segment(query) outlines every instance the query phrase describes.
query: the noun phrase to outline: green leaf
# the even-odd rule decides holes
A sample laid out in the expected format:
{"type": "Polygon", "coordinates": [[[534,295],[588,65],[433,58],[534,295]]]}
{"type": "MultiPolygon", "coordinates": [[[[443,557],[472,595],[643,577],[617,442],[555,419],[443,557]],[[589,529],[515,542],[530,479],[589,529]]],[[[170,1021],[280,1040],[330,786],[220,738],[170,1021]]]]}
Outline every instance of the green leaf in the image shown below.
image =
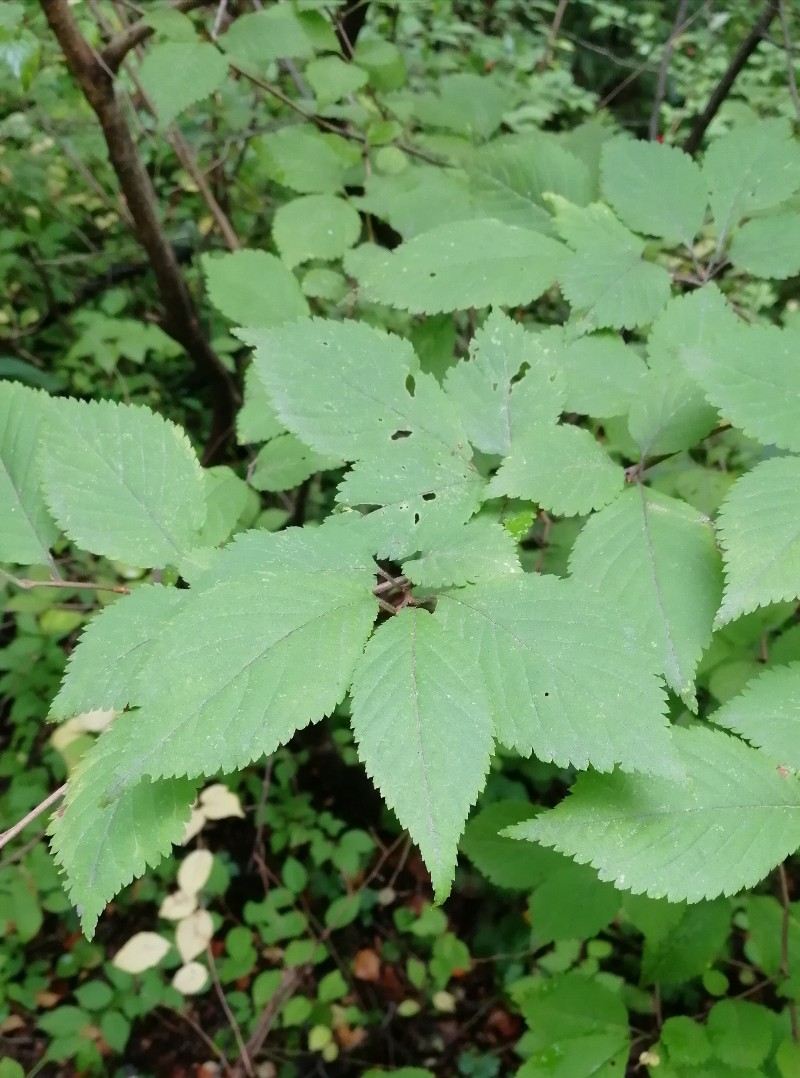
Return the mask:
{"type": "Polygon", "coordinates": [[[437,82],[437,92],[418,95],[414,103],[414,114],[424,124],[445,129],[482,141],[488,139],[500,125],[509,102],[507,90],[495,79],[467,72],[443,75],[437,82]]]}
{"type": "Polygon", "coordinates": [[[800,845],[800,784],[795,778],[781,778],[770,759],[730,736],[701,727],[673,729],[673,737],[689,782],[677,782],[658,776],[589,773],[579,776],[571,794],[555,809],[505,831],[512,837],[544,843],[597,868],[601,879],[614,882],[617,887],[675,901],[693,902],[753,886],[800,845]]]}
{"type": "Polygon", "coordinates": [[[729,254],[734,266],[755,277],[785,279],[800,274],[800,214],[783,214],[747,221],[734,235],[729,254]]]}
{"type": "Polygon", "coordinates": [[[314,55],[314,46],[291,4],[279,3],[259,11],[238,15],[218,41],[220,48],[235,62],[256,73],[267,73],[270,64],[279,59],[311,59],[314,55]]]}
{"type": "Polygon", "coordinates": [[[55,542],[59,533],[49,513],[40,489],[41,469],[38,454],[39,443],[52,418],[50,398],[45,394],[13,382],[0,382],[0,517],[3,521],[0,536],[0,560],[24,564],[50,564],[49,547],[55,542]]]}
{"type": "Polygon", "coordinates": [[[470,459],[466,436],[452,404],[432,376],[418,373],[416,357],[408,341],[363,323],[310,319],[267,332],[243,332],[238,335],[256,349],[254,362],[283,423],[304,442],[319,452],[344,460],[374,458],[409,438],[421,433],[447,453],[470,459]]]}
{"type": "Polygon", "coordinates": [[[420,609],[405,609],[379,628],[356,665],[352,688],[352,725],[360,758],[385,800],[418,846],[431,875],[437,901],[443,900],[449,891],[454,872],[459,839],[470,808],[484,784],[493,746],[493,733],[484,686],[467,649],[430,614],[420,609]]]}
{"type": "MultiPolygon", "coordinates": [[[[353,202],[359,209],[388,222],[394,230],[406,239],[448,222],[468,220],[476,216],[474,202],[470,192],[466,173],[455,168],[446,170],[426,165],[412,165],[396,175],[384,176],[374,172],[365,182],[365,195],[353,202]]],[[[381,254],[385,257],[386,251],[381,248],[381,254]]]]}
{"type": "Polygon", "coordinates": [[[608,770],[617,765],[654,774],[676,774],[676,758],[671,745],[663,692],[656,678],[651,654],[608,605],[571,581],[528,574],[469,587],[440,596],[435,614],[449,634],[459,636],[469,655],[469,664],[483,673],[489,692],[489,705],[498,740],[510,748],[564,766],[608,770]]]}
{"type": "Polygon", "coordinates": [[[537,807],[523,801],[503,801],[488,804],[468,821],[460,844],[461,849],[483,875],[495,886],[513,889],[525,890],[541,882],[559,856],[543,848],[532,850],[533,856],[520,859],[518,846],[514,840],[504,837],[499,833],[506,827],[532,817],[538,812],[537,807]]]}
{"type": "Polygon", "coordinates": [[[797,361],[800,344],[800,331],[765,325],[754,325],[740,322],[726,332],[718,334],[702,352],[693,352],[686,361],[711,402],[733,423],[749,435],[765,444],[800,452],[800,366],[797,361]]]}
{"type": "Polygon", "coordinates": [[[564,295],[585,328],[592,329],[608,327],[630,329],[651,323],[669,300],[671,288],[670,276],[664,268],[641,259],[645,244],[633,238],[632,242],[582,247],[561,270],[560,281],[564,295]]]}
{"type": "Polygon", "coordinates": [[[683,1015],[667,1018],[661,1030],[660,1041],[668,1050],[670,1059],[676,1063],[694,1065],[702,1064],[711,1057],[712,1051],[705,1028],[688,1017],[683,1015]]]}
{"type": "Polygon", "coordinates": [[[796,497],[800,484],[800,457],[779,457],[764,461],[737,480],[721,507],[717,522],[717,532],[723,551],[725,571],[725,587],[722,605],[717,615],[716,625],[720,626],[769,603],[796,598],[800,595],[800,535],[797,522],[796,497]]]}
{"type": "Polygon", "coordinates": [[[731,332],[738,332],[743,323],[715,284],[710,283],[684,295],[672,298],[651,328],[647,343],[647,362],[650,367],[674,378],[688,373],[694,357],[702,357],[712,348],[719,337],[731,332]]]}
{"type": "Polygon", "coordinates": [[[346,97],[362,88],[368,81],[368,74],[355,64],[347,62],[339,56],[326,56],[314,60],[305,67],[305,77],[315,94],[319,108],[323,108],[346,97]]]}
{"type": "Polygon", "coordinates": [[[541,196],[552,191],[579,205],[589,203],[592,192],[588,171],[581,161],[565,149],[551,137],[539,134],[535,136],[519,136],[494,141],[476,151],[468,166],[470,185],[477,208],[477,215],[495,218],[509,224],[551,233],[553,229],[551,217],[541,196]]]}
{"type": "Polygon", "coordinates": [[[196,783],[183,779],[141,783],[120,792],[114,800],[106,800],[108,777],[118,762],[119,739],[114,737],[116,722],[93,746],[71,779],[63,812],[54,815],[49,827],[52,853],[66,876],[66,888],[71,901],[78,909],[84,934],[91,940],[98,919],[106,904],[124,886],[158,863],[182,837],[195,795],[196,783]]]}
{"type": "Polygon", "coordinates": [[[244,383],[244,402],[236,417],[237,440],[244,445],[268,441],[280,434],[285,430],[276,413],[270,397],[254,365],[250,364],[245,372],[244,383]]]}
{"type": "Polygon", "coordinates": [[[229,539],[248,504],[248,485],[230,468],[224,465],[204,470],[206,509],[206,519],[200,534],[198,545],[211,547],[220,545],[229,539]]]}
{"type": "Polygon", "coordinates": [[[354,62],[368,73],[371,85],[378,91],[392,91],[400,88],[406,80],[406,67],[403,55],[397,46],[372,34],[361,34],[357,42],[354,55],[354,62]]]}
{"type": "Polygon", "coordinates": [[[789,123],[783,119],[760,119],[758,123],[734,128],[730,132],[714,141],[705,153],[703,172],[710,190],[711,207],[720,240],[729,234],[743,217],[778,205],[800,188],[800,148],[792,135],[789,123]]]}
{"type": "Polygon", "coordinates": [[[702,226],[708,201],[706,182],[700,169],[690,157],[677,147],[626,138],[617,138],[604,143],[601,158],[602,193],[623,222],[634,231],[662,238],[671,243],[683,243],[689,246],[702,226]]]}
{"type": "Polygon", "coordinates": [[[278,208],[273,219],[273,237],[283,260],[290,268],[312,259],[332,260],[342,257],[347,249],[357,243],[361,232],[361,220],[356,210],[346,200],[330,195],[308,195],[285,203],[278,208]]]}
{"type": "Polygon", "coordinates": [[[249,558],[261,548],[263,562],[257,571],[243,572],[241,547],[237,557],[220,558],[189,593],[139,674],[139,710],[127,741],[120,746],[109,788],[114,791],[144,776],[200,775],[233,770],[281,746],[298,730],[332,712],[343,697],[376,615],[373,567],[347,572],[271,569],[268,560],[274,536],[265,535],[260,545],[255,540],[243,547],[249,558]],[[313,680],[309,680],[309,655],[314,657],[313,680]]]}
{"type": "Polygon", "coordinates": [[[362,527],[368,531],[372,548],[381,556],[398,560],[427,547],[437,547],[460,525],[464,524],[478,509],[486,485],[473,465],[426,433],[412,434],[386,444],[375,457],[362,459],[355,464],[340,486],[336,498],[338,504],[352,507],[377,508],[362,519],[362,527]]]}
{"type": "Polygon", "coordinates": [[[139,70],[138,76],[144,91],[152,101],[161,127],[168,127],[182,111],[218,90],[226,79],[228,72],[228,64],[224,56],[209,42],[185,42],[169,41],[149,46],[139,70]]]}
{"type": "Polygon", "coordinates": [[[158,567],[174,563],[195,544],[206,514],[203,472],[186,435],[178,427],[144,407],[115,404],[110,401],[83,402],[63,399],[59,403],[43,441],[43,488],[49,507],[66,534],[87,550],[137,566],[158,567]]]}
{"type": "Polygon", "coordinates": [[[435,547],[423,550],[421,554],[403,564],[403,573],[415,584],[426,587],[458,586],[521,572],[516,543],[510,533],[496,521],[485,518],[477,518],[439,538],[435,547]]]}
{"type": "Polygon", "coordinates": [[[309,123],[284,127],[261,137],[259,148],[263,167],[269,178],[301,194],[333,194],[343,190],[346,173],[360,162],[359,148],[337,135],[319,133],[309,123]]]}
{"type": "Polygon", "coordinates": [[[212,256],[205,253],[201,259],[210,301],[224,316],[236,324],[255,327],[270,326],[289,321],[308,314],[308,306],[296,278],[275,256],[261,250],[241,250],[212,256]]]}
{"type": "Polygon", "coordinates": [[[508,496],[532,501],[560,516],[582,515],[606,505],[618,497],[624,486],[624,470],[612,462],[607,453],[588,430],[571,425],[559,425],[550,427],[533,428],[518,438],[514,435],[511,450],[487,488],[488,497],[508,496]]]}
{"type": "Polygon", "coordinates": [[[570,560],[570,572],[576,583],[594,592],[605,603],[619,610],[632,626],[671,688],[694,710],[696,706],[693,678],[703,650],[711,641],[713,621],[722,591],[721,563],[709,519],[684,503],[638,485],[608,508],[590,518],[574,544],[570,560]]]}
{"type": "Polygon", "coordinates": [[[548,338],[546,363],[554,370],[561,372],[566,384],[563,411],[605,418],[626,414],[642,391],[647,372],[644,362],[633,348],[623,342],[618,335],[604,332],[590,334],[571,341],[564,341],[560,330],[548,330],[536,339],[548,338]]]}
{"type": "Polygon", "coordinates": [[[332,456],[320,454],[311,449],[292,434],[283,433],[269,441],[259,452],[250,479],[251,484],[256,490],[276,492],[290,490],[298,486],[308,478],[318,472],[342,466],[342,461],[332,456]]]}
{"type": "Polygon", "coordinates": [[[642,979],[644,983],[679,985],[703,974],[717,959],[723,951],[731,931],[731,903],[725,899],[701,902],[690,905],[677,904],[648,899],[644,896],[630,896],[634,901],[663,903],[673,916],[664,919],[658,932],[644,927],[645,943],[642,959],[642,979]]]}
{"type": "Polygon", "coordinates": [[[719,418],[717,410],[708,404],[702,390],[688,374],[681,370],[671,371],[664,366],[649,370],[639,385],[639,394],[631,406],[628,418],[628,428],[631,436],[641,452],[642,457],[671,454],[692,447],[707,436],[717,423],[719,418]]]}
{"type": "Polygon", "coordinates": [[[486,218],[437,226],[403,243],[367,274],[361,283],[371,300],[415,313],[433,313],[493,305],[528,304],[548,290],[562,269],[566,252],[560,243],[538,233],[486,218]]]}
{"type": "Polygon", "coordinates": [[[512,384],[524,364],[533,362],[536,349],[535,339],[520,324],[513,321],[499,309],[494,309],[470,342],[469,355],[448,370],[444,383],[446,393],[456,406],[468,438],[474,447],[488,454],[507,454],[511,445],[511,404],[512,384]]]}
{"type": "Polygon", "coordinates": [[[537,943],[562,940],[591,939],[608,926],[619,913],[621,898],[619,891],[610,884],[600,881],[592,868],[556,855],[561,860],[553,865],[544,880],[536,888],[530,898],[528,906],[533,937],[537,943]]]}
{"type": "MultiPolygon", "coordinates": [[[[99,805],[115,755],[108,759],[94,748],[71,781],[64,814],[54,816],[50,829],[53,855],[66,877],[67,894],[78,911],[85,937],[92,940],[99,915],[119,890],[146,870],[153,867],[181,840],[195,794],[195,784],[184,778],[172,778],[155,783],[147,782],[122,791],[119,798],[109,804],[99,805]]],[[[107,736],[102,734],[98,746],[107,736]]]]}
{"type": "Polygon", "coordinates": [[[726,999],[716,1003],[709,1013],[707,1021],[707,1028],[710,1041],[717,1056],[727,1065],[740,1067],[756,1067],[763,1063],[772,1050],[774,1029],[774,1014],[765,1007],[742,1000],[726,999]]]}
{"type": "Polygon", "coordinates": [[[749,682],[743,692],[727,702],[710,717],[713,722],[743,737],[784,766],[800,772],[800,663],[796,662],[784,667],[774,667],[749,682]]]}
{"type": "Polygon", "coordinates": [[[529,1027],[526,1043],[534,1051],[517,1073],[517,1078],[611,1078],[624,1072],[629,1053],[630,1037],[627,1012],[624,1003],[609,987],[577,971],[549,978],[540,978],[522,998],[519,1005],[529,1027]]]}
{"type": "Polygon", "coordinates": [[[96,615],[84,630],[69,659],[61,687],[51,706],[49,716],[52,720],[65,719],[89,711],[110,709],[121,711],[139,701],[138,680],[143,665],[156,646],[161,633],[179,609],[186,592],[160,586],[140,585],[130,595],[122,597],[96,615]]]}

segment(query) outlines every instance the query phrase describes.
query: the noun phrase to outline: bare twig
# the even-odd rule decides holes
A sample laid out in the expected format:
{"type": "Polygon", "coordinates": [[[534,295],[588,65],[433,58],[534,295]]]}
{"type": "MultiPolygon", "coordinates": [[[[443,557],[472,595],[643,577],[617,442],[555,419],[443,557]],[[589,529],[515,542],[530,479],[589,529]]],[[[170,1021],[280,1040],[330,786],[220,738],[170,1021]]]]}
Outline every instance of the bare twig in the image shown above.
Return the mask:
{"type": "MultiPolygon", "coordinates": [[[[211,431],[204,461],[211,462],[233,431],[235,413],[240,397],[233,379],[203,333],[199,316],[172,248],[161,225],[158,203],[152,182],[139,157],[134,140],[117,97],[107,62],[94,51],[81,33],[68,0],[39,0],[46,18],[60,45],[72,74],[99,120],[105,139],[110,160],[136,226],[137,237],[148,254],[164,309],[163,329],[186,350],[207,387],[212,409],[211,431]]],[[[137,36],[130,48],[142,38],[137,36]]]]}
{"type": "MultiPolygon", "coordinates": [[[[153,34],[153,28],[141,21],[128,27],[118,35],[111,40],[101,54],[104,65],[112,73],[116,73],[127,54],[133,49],[153,34]]],[[[171,7],[177,11],[185,13],[209,3],[211,0],[172,0],[171,7]]]]}
{"type": "Polygon", "coordinates": [[[544,52],[537,68],[540,72],[548,66],[551,61],[556,41],[558,37],[563,19],[569,0],[559,0],[548,34],[544,52]]]}
{"type": "Polygon", "coordinates": [[[210,36],[212,41],[216,42],[218,36],[222,27],[223,22],[225,18],[227,10],[227,0],[219,0],[218,6],[210,36]]]}
{"type": "MultiPolygon", "coordinates": [[[[266,1005],[252,1034],[247,1043],[246,1048],[248,1060],[255,1059],[266,1041],[277,1017],[279,1011],[284,1003],[295,991],[312,967],[308,964],[287,969],[282,972],[280,982],[276,990],[266,1005]]],[[[243,1060],[240,1059],[233,1070],[233,1078],[242,1078],[247,1073],[243,1060]]]]}
{"type": "Polygon", "coordinates": [[[664,47],[659,68],[655,95],[649,123],[649,138],[652,142],[657,138],[659,131],[660,112],[664,97],[670,61],[680,30],[685,18],[688,0],[680,0],[678,8],[670,35],[664,47]]]}
{"type": "Polygon", "coordinates": [[[780,0],[767,0],[762,12],[749,33],[743,40],[731,60],[726,70],[713,91],[704,110],[696,120],[683,146],[684,151],[689,154],[694,154],[699,149],[708,128],[731,90],[736,79],[752,54],[756,49],[764,36],[767,29],[778,14],[780,0]]]}
{"type": "Polygon", "coordinates": [[[239,1062],[236,1066],[242,1066],[248,1078],[254,1078],[254,1072],[249,1052],[242,1036],[241,1030],[228,1002],[218,974],[212,948],[209,943],[206,948],[206,955],[213,986],[218,999],[234,1036],[239,1052],[239,1062]]]}
{"type": "MultiPolygon", "coordinates": [[[[782,976],[787,979],[790,975],[789,954],[790,900],[785,863],[781,863],[778,867],[782,910],[783,910],[781,933],[781,963],[780,968],[782,976]]],[[[800,1026],[796,1001],[790,1000],[788,1005],[791,1026],[792,1038],[795,1043],[800,1042],[800,1026]]]]}
{"type": "Polygon", "coordinates": [[[22,590],[30,590],[34,588],[51,588],[92,590],[97,591],[107,591],[122,594],[128,594],[130,590],[127,586],[59,579],[41,580],[17,577],[5,570],[0,569],[0,575],[22,590]]]}
{"type": "Polygon", "coordinates": [[[800,120],[800,101],[795,70],[794,49],[789,30],[789,25],[785,0],[779,0],[779,10],[784,46],[786,54],[788,84],[799,122],[800,120]]]}
{"type": "Polygon", "coordinates": [[[67,783],[64,783],[41,802],[24,817],[10,828],[0,834],[0,850],[9,843],[31,823],[50,808],[63,797],[67,789],[67,783]]]}

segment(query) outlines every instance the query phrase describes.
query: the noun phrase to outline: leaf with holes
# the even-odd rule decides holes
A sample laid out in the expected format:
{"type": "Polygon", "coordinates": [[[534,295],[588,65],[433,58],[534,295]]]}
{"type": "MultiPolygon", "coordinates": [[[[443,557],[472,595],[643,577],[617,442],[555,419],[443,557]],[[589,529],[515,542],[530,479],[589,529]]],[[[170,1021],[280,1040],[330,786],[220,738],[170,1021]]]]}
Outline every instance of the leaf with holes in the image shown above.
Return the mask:
{"type": "Polygon", "coordinates": [[[360,757],[377,788],[417,845],[429,870],[437,899],[441,902],[449,892],[455,868],[457,845],[470,809],[484,784],[492,750],[493,732],[484,685],[462,641],[441,627],[438,618],[421,609],[405,609],[378,629],[356,665],[352,689],[352,726],[360,757]]]}
{"type": "Polygon", "coordinates": [[[508,530],[496,521],[481,516],[462,526],[437,536],[437,543],[403,564],[403,572],[414,584],[432,588],[463,585],[521,572],[516,542],[508,530]]]}
{"type": "Polygon", "coordinates": [[[270,331],[241,331],[242,340],[256,348],[254,362],[283,424],[317,452],[348,461],[373,458],[412,433],[423,434],[443,449],[467,461],[470,456],[466,435],[454,407],[433,376],[419,373],[417,359],[408,341],[362,323],[307,319],[270,331]]]}
{"type": "Polygon", "coordinates": [[[535,362],[536,339],[519,324],[514,322],[498,309],[494,309],[470,342],[469,356],[448,370],[444,384],[446,393],[456,406],[468,438],[474,447],[488,454],[507,454],[511,445],[511,401],[512,385],[524,364],[535,362]]]}
{"type": "Polygon", "coordinates": [[[476,219],[438,226],[403,243],[365,274],[361,283],[369,299],[415,313],[433,313],[493,305],[528,304],[552,287],[563,266],[567,253],[560,243],[539,233],[488,219],[476,219]]]}
{"type": "Polygon", "coordinates": [[[589,519],[575,543],[570,558],[571,577],[637,627],[637,635],[665,677],[668,685],[694,710],[696,706],[694,675],[703,650],[711,641],[712,626],[722,591],[721,564],[710,521],[685,503],[637,485],[615,503],[589,519]]]}

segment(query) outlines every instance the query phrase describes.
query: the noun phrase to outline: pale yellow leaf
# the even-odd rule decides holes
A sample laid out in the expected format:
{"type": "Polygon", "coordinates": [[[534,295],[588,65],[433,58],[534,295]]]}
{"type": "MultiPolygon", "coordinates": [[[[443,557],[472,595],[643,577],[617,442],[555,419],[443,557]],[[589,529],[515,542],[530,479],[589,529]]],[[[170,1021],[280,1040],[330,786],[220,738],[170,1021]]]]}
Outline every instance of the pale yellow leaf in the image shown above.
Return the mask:
{"type": "Polygon", "coordinates": [[[117,953],[112,962],[115,967],[125,972],[133,974],[139,974],[158,965],[170,949],[170,944],[164,937],[152,932],[140,932],[131,937],[117,953]]]}
{"type": "Polygon", "coordinates": [[[165,897],[159,910],[159,915],[163,918],[176,921],[184,918],[193,913],[197,906],[196,895],[185,893],[181,889],[165,897]]]}
{"type": "Polygon", "coordinates": [[[89,732],[98,734],[106,729],[113,721],[117,717],[118,712],[112,709],[99,709],[82,713],[74,721],[78,722],[83,730],[89,732]]]}
{"type": "Polygon", "coordinates": [[[180,890],[189,895],[193,895],[200,891],[207,881],[213,866],[213,854],[207,850],[194,850],[181,863],[178,872],[178,883],[180,890]]]}
{"type": "Polygon", "coordinates": [[[201,992],[208,982],[208,972],[202,964],[192,961],[179,968],[172,979],[172,986],[183,995],[192,995],[201,992]]]}
{"type": "Polygon", "coordinates": [[[193,808],[185,829],[181,844],[185,845],[201,831],[206,821],[205,813],[197,808],[193,808]]]}
{"type": "Polygon", "coordinates": [[[235,816],[243,818],[244,814],[238,797],[223,784],[215,784],[205,789],[200,795],[201,808],[207,819],[217,820],[235,816]]]}
{"type": "Polygon", "coordinates": [[[184,963],[187,963],[205,950],[213,935],[213,923],[210,915],[205,909],[199,909],[179,922],[176,929],[176,946],[184,963]]]}

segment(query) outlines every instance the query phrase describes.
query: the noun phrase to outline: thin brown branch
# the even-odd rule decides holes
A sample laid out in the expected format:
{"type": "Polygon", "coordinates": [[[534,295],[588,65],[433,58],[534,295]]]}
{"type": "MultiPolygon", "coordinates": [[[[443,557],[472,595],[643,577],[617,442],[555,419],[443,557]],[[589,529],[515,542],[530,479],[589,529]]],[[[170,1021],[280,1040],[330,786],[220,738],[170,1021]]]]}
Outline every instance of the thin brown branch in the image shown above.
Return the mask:
{"type": "Polygon", "coordinates": [[[7,845],[31,823],[50,808],[63,797],[67,789],[67,783],[64,783],[41,802],[24,817],[10,828],[0,834],[0,849],[7,845]]]}
{"type": "MultiPolygon", "coordinates": [[[[110,72],[116,73],[126,56],[131,50],[143,42],[154,33],[154,29],[141,20],[128,27],[111,40],[101,54],[102,61],[110,72]]],[[[185,13],[209,3],[211,0],[172,0],[170,7],[180,12],[185,13]]]]}
{"type": "Polygon", "coordinates": [[[544,51],[541,60],[537,66],[537,70],[542,71],[550,65],[555,45],[559,35],[562,22],[569,0],[559,0],[549,31],[544,51]]]}
{"type": "Polygon", "coordinates": [[[233,431],[235,411],[239,403],[239,395],[233,379],[203,333],[199,316],[172,248],[161,225],[158,204],[152,182],[140,159],[133,137],[115,92],[112,75],[105,60],[96,54],[81,33],[68,0],[39,0],[46,18],[60,45],[70,70],[101,125],[111,163],[135,224],[137,236],[149,257],[164,310],[163,327],[187,352],[207,387],[212,411],[211,431],[204,461],[212,462],[233,431]]]}
{"type": "Polygon", "coordinates": [[[794,49],[790,34],[785,0],[779,0],[779,11],[783,40],[787,63],[787,72],[788,84],[798,119],[800,123],[800,94],[798,88],[795,70],[794,49]]]}
{"type": "Polygon", "coordinates": [[[17,587],[24,590],[30,590],[36,588],[52,588],[82,590],[107,591],[120,594],[129,594],[129,588],[124,585],[116,585],[100,583],[58,579],[40,580],[25,578],[19,578],[4,570],[0,569],[0,575],[17,587]]]}
{"type": "Polygon", "coordinates": [[[209,943],[206,948],[206,955],[213,986],[216,994],[235,1039],[239,1053],[239,1065],[243,1066],[246,1075],[250,1078],[254,1078],[254,1072],[249,1052],[242,1036],[241,1030],[228,1002],[217,971],[212,947],[209,943]]]}
{"type": "Polygon", "coordinates": [[[779,0],[767,0],[762,12],[749,33],[742,41],[731,60],[725,72],[712,92],[704,110],[696,120],[683,146],[684,152],[694,155],[700,147],[707,130],[732,88],[739,74],[764,37],[767,30],[779,11],[779,0]]]}
{"type": "Polygon", "coordinates": [[[688,0],[680,0],[678,8],[670,35],[664,47],[659,68],[656,90],[650,118],[648,134],[650,141],[655,141],[659,133],[661,107],[664,99],[670,60],[683,23],[688,5],[688,0]]]}
{"type": "MultiPolygon", "coordinates": [[[[286,1001],[295,991],[312,967],[308,964],[287,969],[282,972],[280,982],[276,990],[266,1005],[252,1034],[247,1043],[246,1048],[248,1060],[255,1060],[268,1037],[274,1024],[280,1009],[286,1001]]],[[[247,1072],[241,1058],[233,1069],[233,1078],[242,1078],[247,1072]]]]}
{"type": "MultiPolygon", "coordinates": [[[[177,125],[173,123],[166,132],[165,136],[175,152],[180,162],[195,184],[200,195],[210,212],[228,249],[232,251],[241,249],[241,243],[230,221],[214,195],[188,144],[181,133],[177,125]]],[[[126,69],[145,108],[156,118],[157,113],[152,101],[147,94],[131,64],[127,64],[126,69]]]]}

